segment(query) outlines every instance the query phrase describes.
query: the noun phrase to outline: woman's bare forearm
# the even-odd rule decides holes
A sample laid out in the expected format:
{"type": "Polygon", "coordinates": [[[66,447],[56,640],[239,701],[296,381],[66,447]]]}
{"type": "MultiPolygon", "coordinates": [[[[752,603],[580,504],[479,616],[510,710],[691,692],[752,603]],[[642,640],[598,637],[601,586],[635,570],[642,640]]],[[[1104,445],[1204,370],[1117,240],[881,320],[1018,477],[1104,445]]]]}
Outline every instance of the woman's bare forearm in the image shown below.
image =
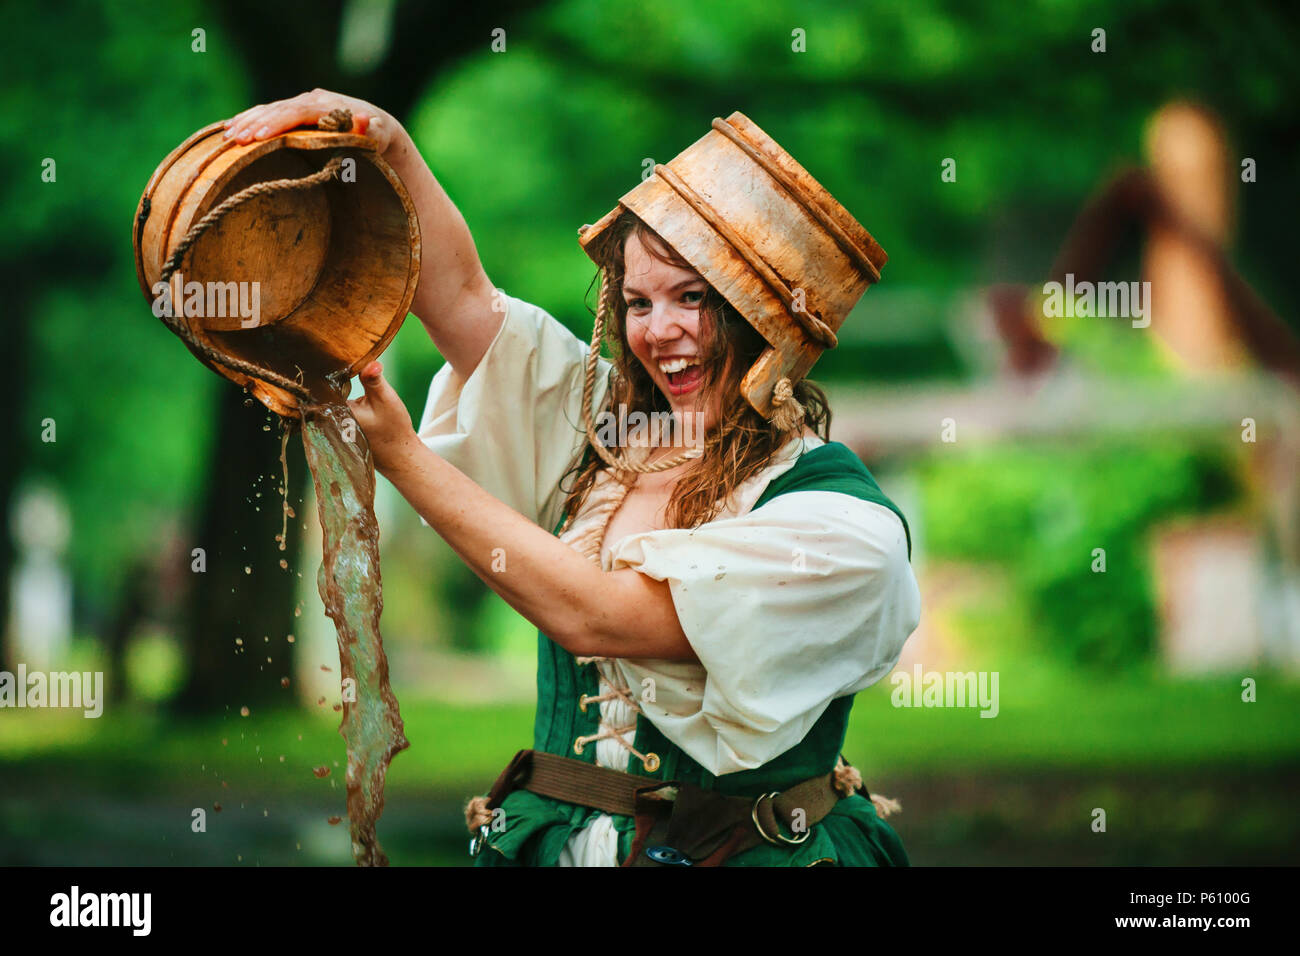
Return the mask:
{"type": "Polygon", "coordinates": [[[422,268],[412,307],[441,352],[457,372],[467,377],[475,368],[500,328],[504,313],[493,310],[493,289],[484,271],[465,220],[435,178],[404,127],[391,114],[366,101],[318,88],[284,100],[253,106],[226,121],[223,137],[244,145],[305,125],[316,125],[322,117],[339,108],[351,111],[357,133],[368,137],[402,179],[412,199],[419,222],[422,241],[422,268]]]}
{"type": "Polygon", "coordinates": [[[419,317],[440,352],[463,378],[472,373],[500,328],[504,313],[494,310],[494,289],[483,268],[476,247],[465,219],[435,177],[405,129],[398,126],[384,155],[405,184],[416,210],[420,225],[423,263],[411,311],[419,317]]]}
{"type": "Polygon", "coordinates": [[[681,628],[668,585],[629,569],[605,573],[566,544],[488,493],[414,437],[390,456],[384,474],[415,509],[484,582],[534,625],[574,655],[681,660],[698,659],[681,628]]]}

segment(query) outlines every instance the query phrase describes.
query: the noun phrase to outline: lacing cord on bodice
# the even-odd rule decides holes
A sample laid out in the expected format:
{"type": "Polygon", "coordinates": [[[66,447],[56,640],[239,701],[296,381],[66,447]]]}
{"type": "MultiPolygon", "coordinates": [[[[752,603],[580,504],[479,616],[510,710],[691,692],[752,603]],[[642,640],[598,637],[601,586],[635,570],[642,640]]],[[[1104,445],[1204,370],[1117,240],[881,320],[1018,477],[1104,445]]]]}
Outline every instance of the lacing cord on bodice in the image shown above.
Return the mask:
{"type": "MultiPolygon", "coordinates": [[[[654,754],[642,754],[624,735],[636,733],[637,724],[635,720],[628,725],[601,729],[597,734],[579,736],[575,739],[574,752],[580,755],[588,744],[604,739],[611,739],[639,760],[647,772],[653,772],[659,767],[659,758],[654,754]]],[[[600,681],[603,686],[608,686],[609,690],[597,695],[583,694],[579,700],[579,706],[584,712],[589,704],[621,699],[637,716],[642,713],[629,686],[620,685],[600,671],[600,681]]],[[[575,657],[577,665],[605,663],[613,665],[615,659],[606,657],[575,657]]]]}

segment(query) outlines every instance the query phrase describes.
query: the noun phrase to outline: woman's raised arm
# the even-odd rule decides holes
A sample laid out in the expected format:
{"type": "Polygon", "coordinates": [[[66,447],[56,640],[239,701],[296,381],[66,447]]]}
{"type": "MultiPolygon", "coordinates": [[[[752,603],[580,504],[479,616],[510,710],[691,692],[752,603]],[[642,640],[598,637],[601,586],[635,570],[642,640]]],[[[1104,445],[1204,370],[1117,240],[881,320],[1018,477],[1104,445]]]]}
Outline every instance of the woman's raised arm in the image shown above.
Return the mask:
{"type": "Polygon", "coordinates": [[[285,100],[252,107],[226,121],[226,137],[242,144],[269,138],[302,125],[313,125],[335,108],[349,109],[354,117],[354,132],[368,136],[405,183],[418,214],[422,239],[422,269],[411,311],[421,320],[437,348],[460,376],[468,378],[490,345],[503,322],[504,312],[493,309],[495,291],[483,268],[472,237],[463,216],[439,184],[403,126],[387,112],[363,100],[319,89],[285,100]]]}

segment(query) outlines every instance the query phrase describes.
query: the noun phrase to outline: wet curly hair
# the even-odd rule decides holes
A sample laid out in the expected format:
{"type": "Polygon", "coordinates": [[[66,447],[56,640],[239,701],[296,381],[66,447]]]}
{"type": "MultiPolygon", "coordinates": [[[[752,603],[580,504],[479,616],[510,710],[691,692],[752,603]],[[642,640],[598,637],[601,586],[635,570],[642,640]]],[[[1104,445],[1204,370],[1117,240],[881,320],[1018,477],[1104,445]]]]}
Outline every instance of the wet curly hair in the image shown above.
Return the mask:
{"type": "MultiPolygon", "coordinates": [[[[700,304],[703,387],[708,398],[720,397],[720,418],[703,438],[703,454],[689,465],[674,487],[665,515],[668,528],[693,528],[713,519],[738,486],[768,466],[775,453],[806,425],[824,440],[829,440],[831,413],[824,390],[806,379],[794,384],[794,397],[805,409],[805,419],[794,429],[782,430],[759,414],[739,391],[744,375],[767,347],[767,342],[725,298],[709,285],[700,304]]],[[[628,240],[635,235],[650,256],[680,268],[697,271],[638,217],[626,210],[602,238],[598,262],[609,279],[610,310],[604,336],[613,360],[610,383],[601,414],[614,415],[618,412],[668,413],[672,407],[627,343],[627,306],[622,293],[625,266],[624,251],[628,240]]],[[[580,510],[600,471],[608,467],[590,446],[566,477],[565,514],[571,519],[580,510]]],[[[600,295],[601,271],[597,272],[587,295],[600,295]]]]}

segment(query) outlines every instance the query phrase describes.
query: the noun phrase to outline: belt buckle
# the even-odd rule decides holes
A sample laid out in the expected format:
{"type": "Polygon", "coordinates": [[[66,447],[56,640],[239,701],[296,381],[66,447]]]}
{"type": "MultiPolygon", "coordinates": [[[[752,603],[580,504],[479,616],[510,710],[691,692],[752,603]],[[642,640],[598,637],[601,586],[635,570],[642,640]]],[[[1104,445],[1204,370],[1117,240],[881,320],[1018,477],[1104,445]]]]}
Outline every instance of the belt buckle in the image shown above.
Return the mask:
{"type": "Polygon", "coordinates": [[[789,845],[793,846],[801,844],[807,840],[811,833],[811,829],[806,830],[800,838],[787,838],[780,831],[778,819],[777,824],[777,830],[775,839],[765,832],[758,818],[758,808],[761,801],[765,798],[773,800],[778,796],[780,792],[772,792],[765,794],[761,794],[755,799],[751,812],[751,818],[759,834],[765,841],[774,846],[789,845]]]}

